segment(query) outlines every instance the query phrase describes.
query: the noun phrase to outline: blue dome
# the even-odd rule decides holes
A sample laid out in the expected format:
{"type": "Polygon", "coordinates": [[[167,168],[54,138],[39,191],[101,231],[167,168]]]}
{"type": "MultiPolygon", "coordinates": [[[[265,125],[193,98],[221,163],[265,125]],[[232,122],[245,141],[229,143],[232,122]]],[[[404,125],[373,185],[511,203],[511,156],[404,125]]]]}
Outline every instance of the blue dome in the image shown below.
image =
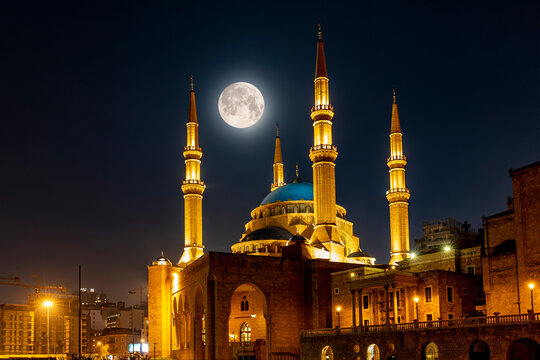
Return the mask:
{"type": "Polygon", "coordinates": [[[311,183],[303,182],[294,182],[289,184],[282,186],[271,192],[265,197],[261,203],[261,205],[265,205],[271,203],[279,201],[289,201],[298,200],[313,201],[313,186],[311,183]]]}

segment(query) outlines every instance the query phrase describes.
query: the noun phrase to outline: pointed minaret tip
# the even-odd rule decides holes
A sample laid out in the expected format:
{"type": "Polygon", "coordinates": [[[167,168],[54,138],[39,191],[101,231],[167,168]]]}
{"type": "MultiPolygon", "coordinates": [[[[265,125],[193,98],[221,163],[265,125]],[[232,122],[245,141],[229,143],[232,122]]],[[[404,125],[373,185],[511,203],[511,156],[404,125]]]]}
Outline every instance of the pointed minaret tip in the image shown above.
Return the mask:
{"type": "Polygon", "coordinates": [[[324,51],[324,47],[322,37],[322,33],[320,23],[319,21],[319,28],[318,37],[317,50],[316,65],[315,78],[323,77],[327,78],[328,77],[327,73],[325,55],[324,51]]]}
{"type": "Polygon", "coordinates": [[[319,19],[318,26],[318,39],[321,40],[322,40],[322,33],[320,20],[319,19]]]}
{"type": "Polygon", "coordinates": [[[397,103],[396,100],[396,90],[397,89],[393,88],[393,103],[397,103]]]}
{"type": "Polygon", "coordinates": [[[276,137],[280,138],[279,137],[279,126],[276,122],[276,137]]]}
{"type": "Polygon", "coordinates": [[[296,163],[296,172],[295,176],[296,174],[296,179],[299,179],[299,170],[298,163],[296,163]]]}
{"type": "Polygon", "coordinates": [[[194,91],[194,84],[193,75],[190,75],[190,87],[191,91],[194,91]]]}

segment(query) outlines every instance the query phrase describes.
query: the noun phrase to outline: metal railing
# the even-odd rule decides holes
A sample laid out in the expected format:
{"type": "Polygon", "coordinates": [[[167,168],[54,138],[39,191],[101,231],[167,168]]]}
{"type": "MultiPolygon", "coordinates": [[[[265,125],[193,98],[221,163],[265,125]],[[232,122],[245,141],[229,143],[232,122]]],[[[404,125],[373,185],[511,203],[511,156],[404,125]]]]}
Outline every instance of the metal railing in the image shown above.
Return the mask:
{"type": "Polygon", "coordinates": [[[319,145],[315,145],[311,147],[312,151],[321,150],[321,149],[330,150],[337,150],[337,148],[335,145],[327,144],[321,144],[319,145]]]}
{"type": "Polygon", "coordinates": [[[540,313],[528,314],[502,315],[496,316],[478,317],[444,320],[439,320],[419,322],[416,321],[408,323],[389,324],[349,327],[342,328],[338,327],[327,329],[314,329],[301,331],[301,336],[310,337],[349,334],[367,332],[409,331],[410,330],[467,327],[490,326],[504,325],[521,324],[535,322],[540,322],[540,313]]]}

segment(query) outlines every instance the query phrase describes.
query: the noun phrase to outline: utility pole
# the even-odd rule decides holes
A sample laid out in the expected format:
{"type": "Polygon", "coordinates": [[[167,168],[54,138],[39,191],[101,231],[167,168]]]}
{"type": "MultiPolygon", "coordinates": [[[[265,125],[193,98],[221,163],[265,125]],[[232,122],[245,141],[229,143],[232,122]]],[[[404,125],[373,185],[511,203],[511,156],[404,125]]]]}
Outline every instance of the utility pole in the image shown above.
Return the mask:
{"type": "Polygon", "coordinates": [[[78,359],[80,360],[81,359],[82,339],[82,333],[81,320],[82,316],[81,297],[81,266],[79,263],[78,272],[78,283],[79,287],[78,292],[78,332],[79,336],[78,349],[78,359]]]}

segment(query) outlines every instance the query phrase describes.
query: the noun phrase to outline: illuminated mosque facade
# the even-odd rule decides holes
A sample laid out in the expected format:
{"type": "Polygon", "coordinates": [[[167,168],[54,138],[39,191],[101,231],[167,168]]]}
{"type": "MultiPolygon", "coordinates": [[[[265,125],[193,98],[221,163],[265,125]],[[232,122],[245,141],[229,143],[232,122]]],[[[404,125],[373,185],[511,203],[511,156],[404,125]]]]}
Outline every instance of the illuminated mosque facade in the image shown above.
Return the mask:
{"type": "Polygon", "coordinates": [[[313,184],[300,180],[297,168],[295,181],[285,184],[279,128],[276,133],[272,183],[268,194],[251,213],[251,218],[238,242],[231,247],[233,253],[203,252],[202,202],[205,185],[201,177],[202,151],[199,145],[197,112],[192,80],[187,125],[187,142],[184,152],[186,176],[182,184],[185,207],[185,243],[183,253],[178,263],[174,264],[162,255],[149,266],[149,344],[155,344],[156,358],[192,359],[298,359],[300,352],[300,330],[332,327],[332,292],[329,274],[362,266],[386,268],[409,257],[408,189],[405,184],[406,159],[403,154],[402,137],[395,94],[393,100],[390,139],[390,156],[387,161],[390,177],[390,187],[386,194],[390,210],[391,257],[388,265],[375,265],[375,259],[363,251],[353,230],[353,223],[346,219],[346,209],[336,203],[335,164],[338,152],[332,137],[334,111],[331,103],[323,41],[320,30],[317,45],[314,104],[311,110],[313,141],[309,156],[313,164],[313,184]]]}

